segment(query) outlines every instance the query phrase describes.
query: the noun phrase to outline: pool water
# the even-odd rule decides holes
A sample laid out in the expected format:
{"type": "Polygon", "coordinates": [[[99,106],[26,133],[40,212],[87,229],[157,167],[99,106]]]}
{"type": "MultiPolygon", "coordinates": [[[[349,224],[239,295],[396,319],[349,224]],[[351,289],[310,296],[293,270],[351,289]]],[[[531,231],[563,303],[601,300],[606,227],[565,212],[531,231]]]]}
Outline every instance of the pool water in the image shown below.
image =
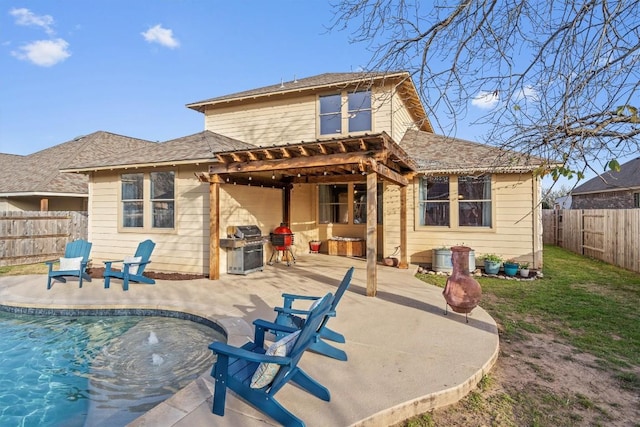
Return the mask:
{"type": "Polygon", "coordinates": [[[213,340],[224,340],[224,336],[210,327],[192,321],[167,317],[121,316],[103,317],[93,316],[63,317],[33,316],[0,312],[0,426],[123,426],[146,412],[175,393],[202,374],[210,370],[214,360],[212,353],[207,347],[213,340]]]}

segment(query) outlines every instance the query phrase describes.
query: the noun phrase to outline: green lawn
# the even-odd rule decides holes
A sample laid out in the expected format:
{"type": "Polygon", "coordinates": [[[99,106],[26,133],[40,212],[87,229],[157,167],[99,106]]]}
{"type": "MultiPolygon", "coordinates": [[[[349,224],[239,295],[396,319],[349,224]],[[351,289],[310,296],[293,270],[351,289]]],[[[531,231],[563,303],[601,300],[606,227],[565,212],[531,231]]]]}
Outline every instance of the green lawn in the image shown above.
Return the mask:
{"type": "MultiPolygon", "coordinates": [[[[491,314],[504,328],[503,338],[517,339],[520,329],[531,332],[548,331],[560,336],[570,344],[580,350],[595,355],[609,366],[640,366],[640,275],[599,261],[586,258],[554,246],[544,246],[544,278],[533,281],[515,281],[482,277],[478,279],[484,292],[481,306],[491,314]]],[[[444,287],[447,278],[440,276],[418,275],[423,281],[444,287]]]]}

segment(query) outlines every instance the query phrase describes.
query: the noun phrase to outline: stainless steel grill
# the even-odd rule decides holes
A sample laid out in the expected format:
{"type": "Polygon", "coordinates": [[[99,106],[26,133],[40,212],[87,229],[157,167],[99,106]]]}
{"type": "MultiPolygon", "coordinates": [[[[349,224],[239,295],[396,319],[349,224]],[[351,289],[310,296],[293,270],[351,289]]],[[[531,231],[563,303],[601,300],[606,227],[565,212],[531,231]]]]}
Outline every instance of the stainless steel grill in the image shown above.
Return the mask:
{"type": "Polygon", "coordinates": [[[221,239],[220,246],[227,249],[227,273],[232,274],[240,274],[245,275],[257,271],[262,271],[264,268],[264,244],[268,241],[266,237],[263,237],[260,228],[256,225],[243,225],[231,227],[227,230],[228,239],[221,239]]]}

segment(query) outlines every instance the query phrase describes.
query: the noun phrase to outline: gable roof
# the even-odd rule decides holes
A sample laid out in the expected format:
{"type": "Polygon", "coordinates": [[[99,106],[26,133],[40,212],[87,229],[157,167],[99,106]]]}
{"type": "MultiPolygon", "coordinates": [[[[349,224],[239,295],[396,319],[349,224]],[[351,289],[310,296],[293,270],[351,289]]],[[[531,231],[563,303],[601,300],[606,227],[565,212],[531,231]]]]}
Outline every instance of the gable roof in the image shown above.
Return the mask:
{"type": "Polygon", "coordinates": [[[433,131],[419,96],[409,73],[405,71],[390,72],[360,72],[338,73],[326,73],[310,77],[303,78],[263,87],[207,99],[187,104],[188,108],[204,113],[206,109],[241,104],[254,103],[258,100],[294,97],[331,90],[358,90],[367,89],[390,82],[396,85],[397,92],[408,106],[414,122],[418,124],[421,130],[428,131],[433,131]]]}
{"type": "Polygon", "coordinates": [[[89,159],[83,159],[72,163],[62,170],[66,172],[83,172],[107,169],[121,169],[133,167],[155,166],[162,165],[191,164],[200,162],[205,163],[217,161],[216,153],[237,150],[244,150],[256,148],[256,146],[209,131],[205,131],[160,143],[153,143],[127,151],[111,152],[108,156],[96,157],[89,159]]]}
{"type": "Polygon", "coordinates": [[[462,173],[498,172],[529,172],[544,164],[542,159],[470,141],[444,136],[422,131],[408,130],[400,141],[400,145],[417,164],[417,171],[423,173],[451,173],[455,174],[462,173]]]}
{"type": "Polygon", "coordinates": [[[571,193],[573,195],[579,194],[594,193],[608,191],[613,191],[627,189],[640,188],[640,157],[639,157],[620,166],[620,172],[608,171],[583,183],[575,188],[571,193]]]}
{"type": "Polygon", "coordinates": [[[75,162],[87,161],[92,158],[98,158],[115,152],[139,147],[154,143],[149,141],[117,135],[109,132],[98,131],[57,145],[26,156],[16,156],[4,154],[0,157],[0,196],[41,195],[86,195],[88,191],[87,177],[82,175],[66,174],[59,172],[66,166],[75,162]]]}

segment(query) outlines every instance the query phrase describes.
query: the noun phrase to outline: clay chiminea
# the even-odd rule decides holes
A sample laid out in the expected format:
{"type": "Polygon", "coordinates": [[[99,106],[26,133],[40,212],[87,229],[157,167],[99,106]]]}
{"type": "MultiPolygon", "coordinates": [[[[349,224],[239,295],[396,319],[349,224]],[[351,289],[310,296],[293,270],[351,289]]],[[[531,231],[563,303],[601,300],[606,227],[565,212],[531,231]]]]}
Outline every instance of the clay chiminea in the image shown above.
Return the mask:
{"type": "Polygon", "coordinates": [[[450,306],[454,312],[460,313],[464,313],[468,324],[468,319],[467,315],[477,306],[481,298],[482,291],[479,283],[470,275],[469,268],[469,253],[471,248],[463,246],[451,246],[453,271],[451,275],[447,280],[443,294],[446,301],[445,316],[447,313],[447,307],[450,306]]]}

